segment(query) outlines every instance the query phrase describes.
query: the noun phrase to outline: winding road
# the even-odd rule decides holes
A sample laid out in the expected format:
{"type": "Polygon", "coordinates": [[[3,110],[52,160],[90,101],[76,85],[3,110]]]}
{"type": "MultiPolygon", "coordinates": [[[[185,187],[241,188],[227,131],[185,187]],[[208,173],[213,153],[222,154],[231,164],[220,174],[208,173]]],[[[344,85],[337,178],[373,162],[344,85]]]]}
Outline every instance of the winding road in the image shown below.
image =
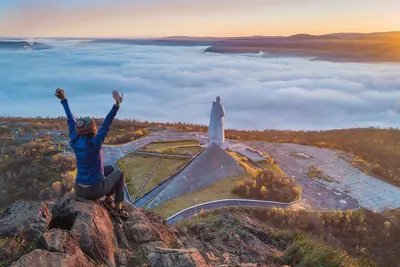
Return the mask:
{"type": "Polygon", "coordinates": [[[199,213],[202,210],[209,210],[216,209],[224,207],[257,207],[270,208],[274,207],[283,208],[289,208],[301,200],[301,199],[297,201],[289,203],[284,203],[269,201],[263,201],[244,199],[224,199],[222,200],[218,200],[200,204],[195,206],[190,207],[181,211],[174,215],[173,215],[166,220],[167,224],[173,224],[181,220],[192,216],[199,213]]]}
{"type": "MultiPolygon", "coordinates": [[[[180,220],[194,215],[201,209],[205,210],[236,206],[261,207],[270,208],[276,206],[287,208],[291,207],[312,210],[354,210],[362,206],[374,210],[382,210],[386,208],[395,208],[400,207],[400,189],[377,179],[360,174],[358,170],[343,160],[338,152],[309,146],[302,146],[291,144],[282,144],[263,142],[244,142],[242,145],[268,153],[279,162],[280,167],[302,187],[302,199],[295,203],[283,203],[241,199],[219,200],[201,204],[185,209],[167,219],[167,223],[174,223],[180,220]],[[307,171],[309,165],[315,165],[339,182],[330,183],[322,180],[308,178],[307,171]],[[364,191],[350,190],[352,184],[357,189],[357,184],[365,184],[372,187],[364,191]],[[310,155],[309,159],[294,157],[293,151],[310,155]]],[[[152,142],[185,139],[195,139],[203,143],[208,137],[202,133],[173,133],[152,135],[137,141],[118,146],[104,146],[105,161],[112,164],[132,152],[136,152],[140,148],[152,142]]],[[[173,176],[158,185],[135,201],[135,206],[141,207],[160,192],[167,187],[174,177],[173,176]]]]}

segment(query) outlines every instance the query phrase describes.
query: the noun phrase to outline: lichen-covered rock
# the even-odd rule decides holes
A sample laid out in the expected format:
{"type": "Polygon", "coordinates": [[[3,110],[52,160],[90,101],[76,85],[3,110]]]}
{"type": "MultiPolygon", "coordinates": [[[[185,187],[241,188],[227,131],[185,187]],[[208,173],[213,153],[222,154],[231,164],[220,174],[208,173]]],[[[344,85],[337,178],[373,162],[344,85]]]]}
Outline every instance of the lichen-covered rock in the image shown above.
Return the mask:
{"type": "Polygon", "coordinates": [[[25,267],[29,266],[52,267],[68,266],[75,267],[94,267],[95,265],[87,261],[87,260],[83,255],[78,253],[72,254],[65,253],[59,252],[52,252],[44,250],[37,249],[32,252],[22,257],[17,261],[12,264],[11,267],[25,267]]]}
{"type": "Polygon", "coordinates": [[[18,236],[24,240],[26,245],[30,246],[32,242],[36,241],[45,231],[47,231],[52,217],[47,205],[43,202],[30,202],[23,201],[15,203],[6,209],[0,216],[0,236],[4,236],[13,237],[18,236]]]}
{"type": "Polygon", "coordinates": [[[52,252],[58,252],[74,254],[77,253],[83,253],[80,249],[77,241],[68,230],[55,229],[51,229],[50,231],[43,234],[39,239],[38,248],[46,250],[52,252]]]}
{"type": "Polygon", "coordinates": [[[149,254],[153,253],[154,252],[159,248],[167,248],[164,243],[163,243],[160,241],[153,241],[155,242],[151,242],[143,244],[137,247],[134,252],[135,252],[135,255],[139,258],[147,258],[149,254]]]}
{"type": "Polygon", "coordinates": [[[209,266],[201,255],[197,249],[162,249],[160,248],[155,251],[149,255],[150,266],[153,267],[207,267],[209,266]]]}
{"type": "MultiPolygon", "coordinates": [[[[146,211],[135,208],[132,204],[126,202],[122,205],[124,205],[124,209],[129,213],[129,218],[124,222],[122,227],[123,231],[121,234],[119,228],[117,231],[117,239],[122,242],[125,246],[127,240],[129,247],[133,248],[139,245],[150,242],[160,241],[168,247],[172,246],[174,244],[178,241],[175,233],[172,229],[167,226],[162,224],[162,219],[157,215],[151,212],[146,211]]],[[[119,223],[114,220],[114,226],[118,228],[119,223]]]]}
{"type": "Polygon", "coordinates": [[[243,264],[261,266],[262,263],[270,263],[272,259],[277,259],[283,257],[283,251],[275,246],[273,239],[270,235],[264,232],[262,226],[258,223],[245,216],[236,216],[229,214],[224,214],[215,221],[206,223],[197,223],[192,225],[187,229],[179,230],[180,240],[184,246],[198,249],[198,250],[207,262],[215,264],[234,266],[242,266],[243,264]]]}
{"type": "Polygon", "coordinates": [[[157,238],[157,233],[158,232],[154,231],[153,226],[146,224],[137,223],[132,225],[126,233],[128,240],[139,243],[143,242],[147,242],[151,241],[160,240],[160,239],[159,235],[157,238]]]}

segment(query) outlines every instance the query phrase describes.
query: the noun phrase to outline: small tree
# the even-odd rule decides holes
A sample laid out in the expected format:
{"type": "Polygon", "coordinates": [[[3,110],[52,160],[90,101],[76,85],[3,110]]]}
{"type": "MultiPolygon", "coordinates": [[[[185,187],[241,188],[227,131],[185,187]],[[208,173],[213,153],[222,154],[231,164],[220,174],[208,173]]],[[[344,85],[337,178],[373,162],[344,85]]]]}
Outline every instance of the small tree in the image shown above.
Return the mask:
{"type": "Polygon", "coordinates": [[[268,189],[264,186],[262,186],[260,190],[260,192],[263,198],[267,198],[268,196],[268,189]]]}

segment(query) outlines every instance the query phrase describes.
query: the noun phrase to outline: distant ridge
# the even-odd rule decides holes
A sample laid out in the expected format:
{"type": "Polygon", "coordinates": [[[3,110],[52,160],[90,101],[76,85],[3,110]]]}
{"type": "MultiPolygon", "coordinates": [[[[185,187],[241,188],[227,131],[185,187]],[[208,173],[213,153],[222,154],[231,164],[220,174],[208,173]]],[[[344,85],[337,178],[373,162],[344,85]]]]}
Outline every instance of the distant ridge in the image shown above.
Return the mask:
{"type": "Polygon", "coordinates": [[[245,170],[240,167],[237,161],[221,148],[214,143],[208,147],[188,166],[162,191],[159,194],[146,208],[150,208],[158,205],[166,201],[188,193],[190,193],[209,186],[223,179],[239,175],[244,174],[245,170]]]}
{"type": "Polygon", "coordinates": [[[52,46],[42,43],[35,42],[31,43],[25,41],[7,40],[4,41],[0,40],[0,49],[17,50],[27,50],[25,49],[39,50],[48,49],[52,48],[52,46]]]}
{"type": "Polygon", "coordinates": [[[206,52],[235,54],[236,53],[258,53],[261,51],[266,52],[266,57],[286,56],[293,57],[305,57],[320,60],[344,62],[400,62],[400,32],[379,32],[375,33],[339,33],[320,35],[298,34],[285,37],[259,37],[243,37],[229,38],[214,42],[215,43],[204,51],[206,52]]]}

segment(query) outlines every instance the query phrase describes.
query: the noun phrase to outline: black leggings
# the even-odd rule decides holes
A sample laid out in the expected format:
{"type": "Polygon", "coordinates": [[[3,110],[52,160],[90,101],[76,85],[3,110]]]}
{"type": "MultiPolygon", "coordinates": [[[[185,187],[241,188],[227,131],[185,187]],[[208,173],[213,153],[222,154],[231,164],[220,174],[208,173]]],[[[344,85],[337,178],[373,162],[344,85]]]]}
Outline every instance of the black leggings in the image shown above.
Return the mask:
{"type": "Polygon", "coordinates": [[[83,187],[75,183],[75,190],[77,195],[84,198],[91,200],[95,200],[101,198],[105,196],[109,197],[115,194],[115,203],[119,203],[124,201],[124,187],[125,183],[124,176],[123,172],[119,170],[115,170],[113,166],[104,166],[104,175],[106,176],[104,180],[100,182],[89,187],[83,187]]]}

